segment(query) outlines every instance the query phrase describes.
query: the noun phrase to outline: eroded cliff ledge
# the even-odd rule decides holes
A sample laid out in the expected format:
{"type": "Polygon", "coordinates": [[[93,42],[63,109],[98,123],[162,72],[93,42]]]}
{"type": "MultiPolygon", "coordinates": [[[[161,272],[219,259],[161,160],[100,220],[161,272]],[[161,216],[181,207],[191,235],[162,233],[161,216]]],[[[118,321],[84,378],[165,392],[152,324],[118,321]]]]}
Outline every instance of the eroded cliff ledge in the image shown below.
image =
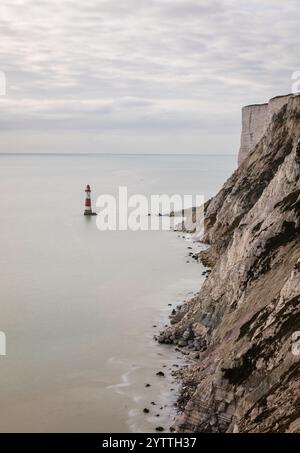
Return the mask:
{"type": "Polygon", "coordinates": [[[197,296],[187,303],[174,320],[172,326],[161,333],[159,341],[188,347],[199,352],[199,359],[195,360],[189,369],[181,371],[183,387],[180,403],[181,413],[177,418],[175,426],[178,432],[300,432],[300,356],[292,354],[292,336],[295,331],[300,331],[300,96],[288,96],[286,103],[272,117],[264,133],[217,195],[205,204],[205,230],[203,241],[211,246],[201,257],[211,266],[211,272],[197,296]]]}

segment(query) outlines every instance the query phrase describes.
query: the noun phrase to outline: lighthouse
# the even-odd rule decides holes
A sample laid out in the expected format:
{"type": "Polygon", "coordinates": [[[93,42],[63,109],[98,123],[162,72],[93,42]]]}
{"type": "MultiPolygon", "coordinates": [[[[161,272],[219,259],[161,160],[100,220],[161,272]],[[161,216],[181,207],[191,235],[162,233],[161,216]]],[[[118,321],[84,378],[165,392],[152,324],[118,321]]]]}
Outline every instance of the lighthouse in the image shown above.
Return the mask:
{"type": "Polygon", "coordinates": [[[87,184],[85,191],[86,195],[85,202],[85,206],[84,215],[96,215],[96,214],[92,212],[91,201],[91,189],[89,184],[87,184]]]}

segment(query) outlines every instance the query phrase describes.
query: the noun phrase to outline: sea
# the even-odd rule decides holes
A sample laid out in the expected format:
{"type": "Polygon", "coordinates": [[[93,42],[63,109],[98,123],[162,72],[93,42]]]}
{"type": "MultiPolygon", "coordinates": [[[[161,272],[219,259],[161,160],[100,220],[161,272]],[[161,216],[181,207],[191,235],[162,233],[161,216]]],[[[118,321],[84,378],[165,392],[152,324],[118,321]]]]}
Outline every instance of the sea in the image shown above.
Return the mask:
{"type": "Polygon", "coordinates": [[[168,431],[175,415],[178,384],[173,375],[178,366],[188,366],[188,359],[169,345],[159,345],[154,339],[169,321],[171,311],[194,295],[203,282],[203,266],[189,257],[190,247],[201,250],[201,244],[194,244],[190,236],[170,231],[99,230],[96,217],[83,216],[86,184],[90,184],[93,209],[97,211],[96,200],[100,195],[110,194],[117,198],[119,187],[126,187],[129,195],[142,194],[149,198],[153,194],[203,195],[206,201],[217,192],[236,167],[236,155],[111,155],[83,154],[0,154],[0,330],[5,341],[5,355],[0,355],[0,432],[154,432],[159,425],[168,431]],[[156,376],[160,370],[165,376],[156,376]]]}

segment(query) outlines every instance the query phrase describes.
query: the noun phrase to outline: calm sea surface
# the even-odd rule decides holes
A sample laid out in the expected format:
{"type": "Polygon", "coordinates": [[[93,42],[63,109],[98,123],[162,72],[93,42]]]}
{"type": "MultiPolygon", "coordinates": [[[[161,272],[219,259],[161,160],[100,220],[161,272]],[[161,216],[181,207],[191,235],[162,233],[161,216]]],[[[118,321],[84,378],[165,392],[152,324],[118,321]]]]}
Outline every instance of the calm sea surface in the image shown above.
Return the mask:
{"type": "Polygon", "coordinates": [[[95,217],[87,219],[83,216],[84,188],[87,183],[91,184],[93,202],[102,193],[116,194],[119,186],[127,186],[129,194],[203,194],[207,199],[220,188],[235,167],[236,156],[216,156],[52,155],[0,155],[0,330],[6,333],[7,355],[0,357],[0,432],[48,432],[59,431],[104,432],[153,431],[159,425],[169,429],[176,399],[176,386],[172,381],[170,370],[179,359],[172,349],[153,342],[153,336],[166,323],[171,309],[198,289],[202,280],[202,266],[192,261],[187,263],[188,243],[174,232],[101,232],[96,228],[95,217]],[[164,369],[166,378],[158,378],[155,373],[164,369]],[[145,406],[151,410],[149,414],[142,413],[145,406]]]}

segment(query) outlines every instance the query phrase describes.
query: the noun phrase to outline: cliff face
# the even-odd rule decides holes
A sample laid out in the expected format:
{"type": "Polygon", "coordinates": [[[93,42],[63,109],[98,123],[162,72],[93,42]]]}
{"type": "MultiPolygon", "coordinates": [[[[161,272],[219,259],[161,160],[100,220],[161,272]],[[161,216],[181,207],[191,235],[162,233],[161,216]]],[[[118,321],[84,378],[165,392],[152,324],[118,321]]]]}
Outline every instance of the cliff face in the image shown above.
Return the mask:
{"type": "Polygon", "coordinates": [[[182,413],[176,420],[176,430],[183,432],[279,432],[300,431],[300,357],[292,353],[292,339],[295,331],[300,331],[300,96],[290,96],[279,111],[274,114],[261,138],[218,194],[205,204],[205,230],[203,240],[211,246],[201,255],[202,260],[211,266],[211,272],[197,296],[188,303],[173,319],[173,325],[161,334],[159,341],[178,344],[198,352],[199,356],[187,370],[182,370],[183,388],[180,406],[182,413]]]}
{"type": "Polygon", "coordinates": [[[278,96],[271,99],[267,104],[245,106],[242,110],[242,121],[241,144],[238,157],[238,162],[239,164],[249,155],[250,151],[254,148],[264,135],[272,120],[273,115],[278,113],[283,106],[287,104],[289,99],[292,95],[288,95],[284,96],[278,96]]]}

